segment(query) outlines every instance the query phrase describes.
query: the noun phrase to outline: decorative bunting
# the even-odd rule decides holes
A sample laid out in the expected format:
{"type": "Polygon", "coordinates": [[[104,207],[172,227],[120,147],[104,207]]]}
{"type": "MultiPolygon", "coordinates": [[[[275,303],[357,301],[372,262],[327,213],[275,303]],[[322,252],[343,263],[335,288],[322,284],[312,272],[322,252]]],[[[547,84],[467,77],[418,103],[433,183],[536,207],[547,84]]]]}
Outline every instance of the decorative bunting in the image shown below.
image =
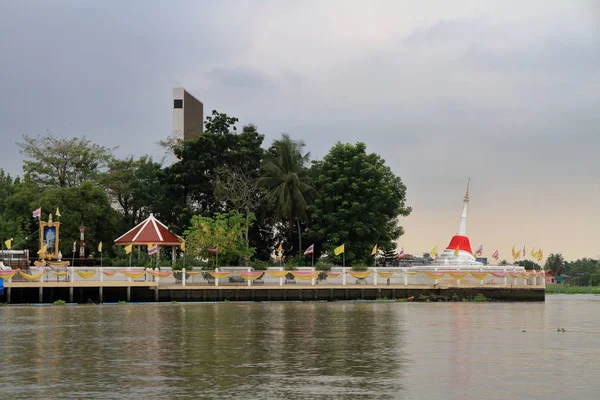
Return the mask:
{"type": "Polygon", "coordinates": [[[120,270],[121,273],[130,278],[134,279],[138,279],[142,277],[146,274],[146,271],[145,270],[139,271],[140,270],[135,271],[131,270],[130,271],[124,270],[120,270]]]}
{"type": "Polygon", "coordinates": [[[76,271],[77,274],[83,279],[89,279],[96,274],[96,271],[76,271]]]}
{"type": "Polygon", "coordinates": [[[258,279],[263,276],[264,272],[264,271],[243,271],[238,274],[244,279],[247,280],[254,280],[258,279]]]}
{"type": "Polygon", "coordinates": [[[471,276],[478,280],[482,280],[487,277],[489,273],[487,272],[470,272],[471,276]]]}
{"type": "Polygon", "coordinates": [[[348,273],[352,276],[358,279],[364,279],[370,276],[372,272],[370,271],[349,271],[348,273]]]}
{"type": "Polygon", "coordinates": [[[27,280],[31,281],[35,281],[40,279],[45,273],[45,271],[43,271],[35,275],[33,275],[25,273],[24,272],[19,270],[20,271],[18,271],[21,276],[27,280]]]}

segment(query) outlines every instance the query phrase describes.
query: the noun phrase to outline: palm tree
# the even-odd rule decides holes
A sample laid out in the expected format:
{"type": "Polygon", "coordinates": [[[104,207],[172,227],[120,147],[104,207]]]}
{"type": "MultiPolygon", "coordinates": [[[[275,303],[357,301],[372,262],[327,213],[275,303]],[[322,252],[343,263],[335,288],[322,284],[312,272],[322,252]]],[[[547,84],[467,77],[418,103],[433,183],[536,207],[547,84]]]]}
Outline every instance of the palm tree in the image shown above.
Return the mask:
{"type": "Polygon", "coordinates": [[[545,269],[548,270],[548,269],[552,271],[556,276],[560,276],[564,269],[565,265],[565,261],[562,255],[563,254],[550,254],[546,260],[545,269]]]}
{"type": "Polygon", "coordinates": [[[307,167],[310,157],[310,153],[302,154],[305,144],[302,140],[295,141],[287,134],[282,134],[282,139],[274,140],[271,147],[265,156],[263,167],[263,175],[261,179],[262,184],[268,189],[267,198],[274,207],[276,216],[283,221],[289,221],[291,231],[293,232],[295,222],[297,226],[299,244],[298,249],[300,256],[302,252],[302,247],[300,223],[300,218],[306,218],[306,209],[313,199],[316,193],[311,184],[307,167]]]}

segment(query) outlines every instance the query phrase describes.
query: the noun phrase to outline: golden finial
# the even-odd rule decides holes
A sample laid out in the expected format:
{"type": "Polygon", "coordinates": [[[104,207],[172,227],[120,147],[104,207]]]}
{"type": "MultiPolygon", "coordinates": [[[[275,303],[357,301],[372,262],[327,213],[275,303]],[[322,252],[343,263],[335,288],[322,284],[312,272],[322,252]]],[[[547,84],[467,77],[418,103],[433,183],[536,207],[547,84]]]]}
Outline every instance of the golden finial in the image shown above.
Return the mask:
{"type": "Polygon", "coordinates": [[[470,182],[470,178],[469,176],[466,192],[463,201],[465,203],[469,203],[469,188],[470,182]]]}
{"type": "Polygon", "coordinates": [[[47,226],[50,227],[54,226],[53,225],[53,218],[51,213],[49,216],[49,217],[47,226]]]}

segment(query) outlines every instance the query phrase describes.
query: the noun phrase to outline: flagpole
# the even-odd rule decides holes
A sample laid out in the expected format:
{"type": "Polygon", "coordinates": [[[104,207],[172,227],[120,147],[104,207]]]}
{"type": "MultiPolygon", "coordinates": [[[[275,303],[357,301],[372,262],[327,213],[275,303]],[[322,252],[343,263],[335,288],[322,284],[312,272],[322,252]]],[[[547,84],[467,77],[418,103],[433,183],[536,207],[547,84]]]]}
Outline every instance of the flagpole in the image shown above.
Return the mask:
{"type": "Polygon", "coordinates": [[[313,250],[311,254],[311,260],[312,258],[311,265],[311,266],[314,270],[314,248],[313,246],[313,250]]]}
{"type": "MultiPolygon", "coordinates": [[[[131,268],[132,261],[133,247],[132,248],[130,254],[130,260],[129,267],[131,268]]],[[[132,247],[132,244],[131,245],[132,247]]]]}

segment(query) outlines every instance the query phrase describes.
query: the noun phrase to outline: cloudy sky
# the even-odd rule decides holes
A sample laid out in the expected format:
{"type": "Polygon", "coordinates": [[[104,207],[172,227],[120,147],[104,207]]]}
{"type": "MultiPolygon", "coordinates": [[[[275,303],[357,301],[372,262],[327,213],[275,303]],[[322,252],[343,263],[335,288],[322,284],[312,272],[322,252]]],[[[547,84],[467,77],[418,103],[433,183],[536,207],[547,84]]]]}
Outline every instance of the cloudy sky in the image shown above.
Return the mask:
{"type": "Polygon", "coordinates": [[[599,0],[381,1],[256,0],[252,1],[64,1],[0,0],[0,160],[0,168],[19,174],[21,157],[15,144],[23,134],[86,135],[104,146],[119,146],[118,155],[163,155],[156,143],[170,134],[172,87],[183,86],[205,103],[205,112],[215,109],[240,118],[241,123],[255,123],[269,142],[284,132],[305,141],[314,158],[321,158],[335,142],[365,142],[371,151],[381,154],[408,187],[408,202],[414,213],[401,221],[407,231],[398,244],[411,254],[428,251],[436,244],[444,248],[457,227],[467,178],[471,176],[471,211],[467,230],[474,247],[483,243],[486,256],[496,249],[507,259],[512,245],[543,246],[545,253],[562,252],[567,259],[600,256],[600,4],[599,0]]]}

